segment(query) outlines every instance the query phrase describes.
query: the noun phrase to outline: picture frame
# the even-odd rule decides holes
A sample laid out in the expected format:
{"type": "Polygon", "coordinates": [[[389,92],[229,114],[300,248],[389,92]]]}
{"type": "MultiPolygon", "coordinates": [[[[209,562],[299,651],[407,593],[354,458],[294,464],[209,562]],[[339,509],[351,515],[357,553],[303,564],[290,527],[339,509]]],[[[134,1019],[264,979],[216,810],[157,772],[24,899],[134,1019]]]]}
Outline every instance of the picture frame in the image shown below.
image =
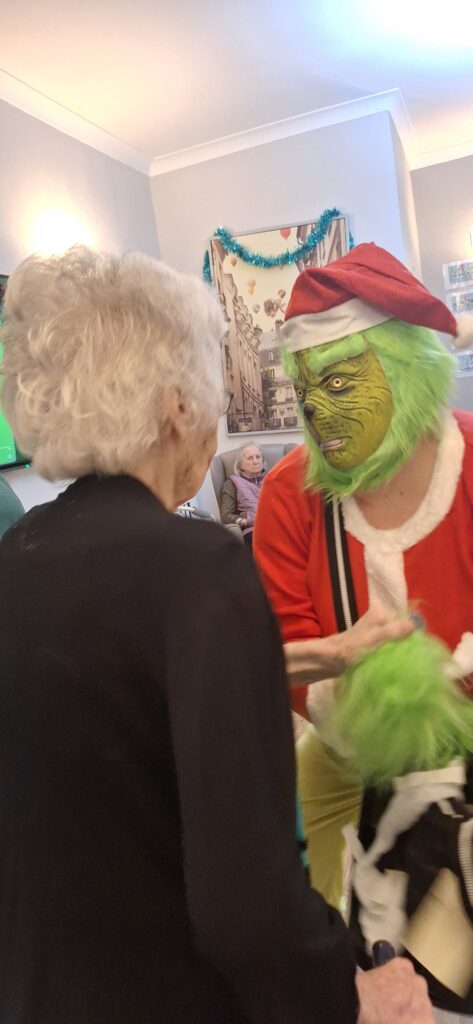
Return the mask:
{"type": "Polygon", "coordinates": [[[446,301],[452,313],[457,316],[463,313],[473,314],[473,286],[472,288],[459,291],[451,292],[446,295],[446,301]]]}
{"type": "MultiPolygon", "coordinates": [[[[279,332],[284,321],[284,314],[294,282],[301,271],[311,266],[323,266],[349,252],[349,230],[347,217],[341,216],[333,219],[323,240],[299,260],[270,268],[249,264],[226,250],[218,237],[212,238],[209,245],[209,257],[212,276],[227,324],[227,331],[222,343],[222,368],[225,388],[234,394],[226,418],[226,435],[276,433],[300,430],[297,413],[297,404],[291,381],[282,365],[279,344],[279,332]]],[[[287,226],[242,233],[232,237],[249,251],[266,256],[275,256],[303,245],[311,232],[317,228],[317,220],[287,226]]]]}
{"type": "Polygon", "coordinates": [[[473,351],[456,352],[456,361],[457,365],[456,372],[456,376],[460,378],[472,376],[473,374],[473,351]]]}
{"type": "Polygon", "coordinates": [[[456,290],[463,287],[473,287],[473,259],[466,259],[443,264],[442,267],[445,291],[456,290]]]}
{"type": "MultiPolygon", "coordinates": [[[[446,303],[455,317],[465,313],[469,315],[473,315],[473,287],[459,291],[452,291],[446,294],[446,303]]],[[[460,378],[465,377],[473,376],[473,346],[466,350],[462,351],[457,351],[452,344],[456,362],[456,376],[460,378]]]]}

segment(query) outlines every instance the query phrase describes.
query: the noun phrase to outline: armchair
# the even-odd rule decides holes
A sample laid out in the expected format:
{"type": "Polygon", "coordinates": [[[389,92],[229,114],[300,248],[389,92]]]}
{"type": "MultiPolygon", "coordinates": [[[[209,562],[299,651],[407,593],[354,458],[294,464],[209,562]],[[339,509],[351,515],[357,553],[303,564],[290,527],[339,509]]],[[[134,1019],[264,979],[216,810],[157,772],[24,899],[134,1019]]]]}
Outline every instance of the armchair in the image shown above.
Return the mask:
{"type": "Polygon", "coordinates": [[[189,501],[177,507],[176,512],[179,515],[184,518],[193,518],[216,522],[216,517],[206,511],[199,509],[189,501]]]}
{"type": "MultiPolygon", "coordinates": [[[[238,447],[221,453],[215,456],[210,465],[210,470],[212,482],[220,513],[221,515],[221,498],[222,490],[226,480],[233,474],[238,447]]],[[[281,458],[297,446],[296,443],[283,444],[278,443],[258,445],[264,456],[267,470],[271,469],[281,458]]],[[[240,527],[233,524],[227,524],[225,528],[231,531],[243,541],[243,535],[240,527]]],[[[245,445],[245,435],[242,435],[241,444],[245,445]]],[[[246,443],[254,443],[251,439],[246,443]]]]}

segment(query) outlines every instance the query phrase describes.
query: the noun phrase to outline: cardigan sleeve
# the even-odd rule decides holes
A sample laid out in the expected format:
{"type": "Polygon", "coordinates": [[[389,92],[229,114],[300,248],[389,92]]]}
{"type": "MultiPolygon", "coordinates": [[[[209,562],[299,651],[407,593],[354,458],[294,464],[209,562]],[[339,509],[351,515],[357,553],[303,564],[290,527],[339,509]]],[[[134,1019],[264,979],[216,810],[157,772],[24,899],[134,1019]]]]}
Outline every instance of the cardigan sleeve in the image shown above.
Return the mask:
{"type": "Polygon", "coordinates": [[[221,493],[221,511],[222,523],[227,524],[235,523],[240,516],[239,515],[237,505],[237,495],[236,488],[232,480],[227,479],[221,493]]]}
{"type": "Polygon", "coordinates": [[[283,657],[278,629],[259,583],[250,555],[230,538],[206,559],[207,572],[197,600],[189,604],[194,590],[188,577],[186,586],[179,585],[180,619],[170,650],[167,696],[181,810],[186,889],[194,936],[203,957],[226,976],[238,994],[250,1024],[311,1024],[317,1020],[340,1024],[354,1024],[357,1014],[353,961],[346,930],[338,913],[307,885],[295,838],[295,773],[293,740],[283,657]]]}

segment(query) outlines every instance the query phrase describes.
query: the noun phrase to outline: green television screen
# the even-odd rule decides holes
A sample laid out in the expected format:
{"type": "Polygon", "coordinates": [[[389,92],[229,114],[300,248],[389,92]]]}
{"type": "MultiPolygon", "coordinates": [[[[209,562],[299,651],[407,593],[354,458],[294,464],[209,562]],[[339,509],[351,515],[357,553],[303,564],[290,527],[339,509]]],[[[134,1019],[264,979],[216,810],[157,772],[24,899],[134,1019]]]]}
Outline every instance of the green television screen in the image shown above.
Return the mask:
{"type": "MultiPolygon", "coordinates": [[[[29,459],[22,454],[16,445],[11,428],[2,413],[0,411],[0,470],[17,466],[25,465],[29,463],[29,459]]],[[[1,387],[1,374],[0,376],[0,389],[1,387]]]]}
{"type": "MultiPolygon", "coordinates": [[[[29,464],[29,459],[23,455],[17,446],[11,429],[1,410],[1,398],[2,376],[0,372],[0,470],[29,464]]],[[[0,275],[0,319],[1,317],[1,307],[3,303],[3,297],[7,282],[8,277],[4,275],[0,275]]],[[[2,359],[2,352],[0,347],[0,366],[2,359]]]]}

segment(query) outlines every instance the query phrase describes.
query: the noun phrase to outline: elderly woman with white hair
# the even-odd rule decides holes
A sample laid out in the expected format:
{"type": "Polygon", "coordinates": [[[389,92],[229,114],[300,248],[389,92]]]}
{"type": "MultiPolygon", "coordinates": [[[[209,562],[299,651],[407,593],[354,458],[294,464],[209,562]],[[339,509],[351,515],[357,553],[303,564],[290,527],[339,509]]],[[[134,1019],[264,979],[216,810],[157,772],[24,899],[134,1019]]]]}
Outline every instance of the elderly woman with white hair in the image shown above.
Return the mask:
{"type": "MultiPolygon", "coordinates": [[[[173,510],[198,490],[216,447],[216,421],[225,408],[219,361],[223,322],[216,300],[203,284],[142,256],[106,257],[76,247],[61,257],[27,259],[10,278],[5,301],[3,404],[19,442],[44,477],[75,479],[55,501],[32,510],[6,533],[0,545],[0,1020],[7,1024],[335,1024],[360,1022],[429,1020],[401,1013],[407,1005],[425,1010],[425,997],[408,966],[397,961],[357,981],[347,933],[339,915],[307,887],[294,836],[294,760],[284,661],[277,628],[251,562],[239,544],[220,526],[181,519],[173,510]]],[[[300,674],[342,670],[342,645],[330,652],[322,643],[291,650],[300,674]]],[[[364,641],[374,643],[407,629],[403,623],[371,624],[364,641]]]]}
{"type": "Polygon", "coordinates": [[[233,472],[225,482],[222,490],[221,499],[222,520],[223,524],[235,524],[241,528],[245,542],[251,546],[258,501],[261,488],[266,470],[262,451],[258,446],[250,444],[240,449],[236,458],[233,472]]]}

